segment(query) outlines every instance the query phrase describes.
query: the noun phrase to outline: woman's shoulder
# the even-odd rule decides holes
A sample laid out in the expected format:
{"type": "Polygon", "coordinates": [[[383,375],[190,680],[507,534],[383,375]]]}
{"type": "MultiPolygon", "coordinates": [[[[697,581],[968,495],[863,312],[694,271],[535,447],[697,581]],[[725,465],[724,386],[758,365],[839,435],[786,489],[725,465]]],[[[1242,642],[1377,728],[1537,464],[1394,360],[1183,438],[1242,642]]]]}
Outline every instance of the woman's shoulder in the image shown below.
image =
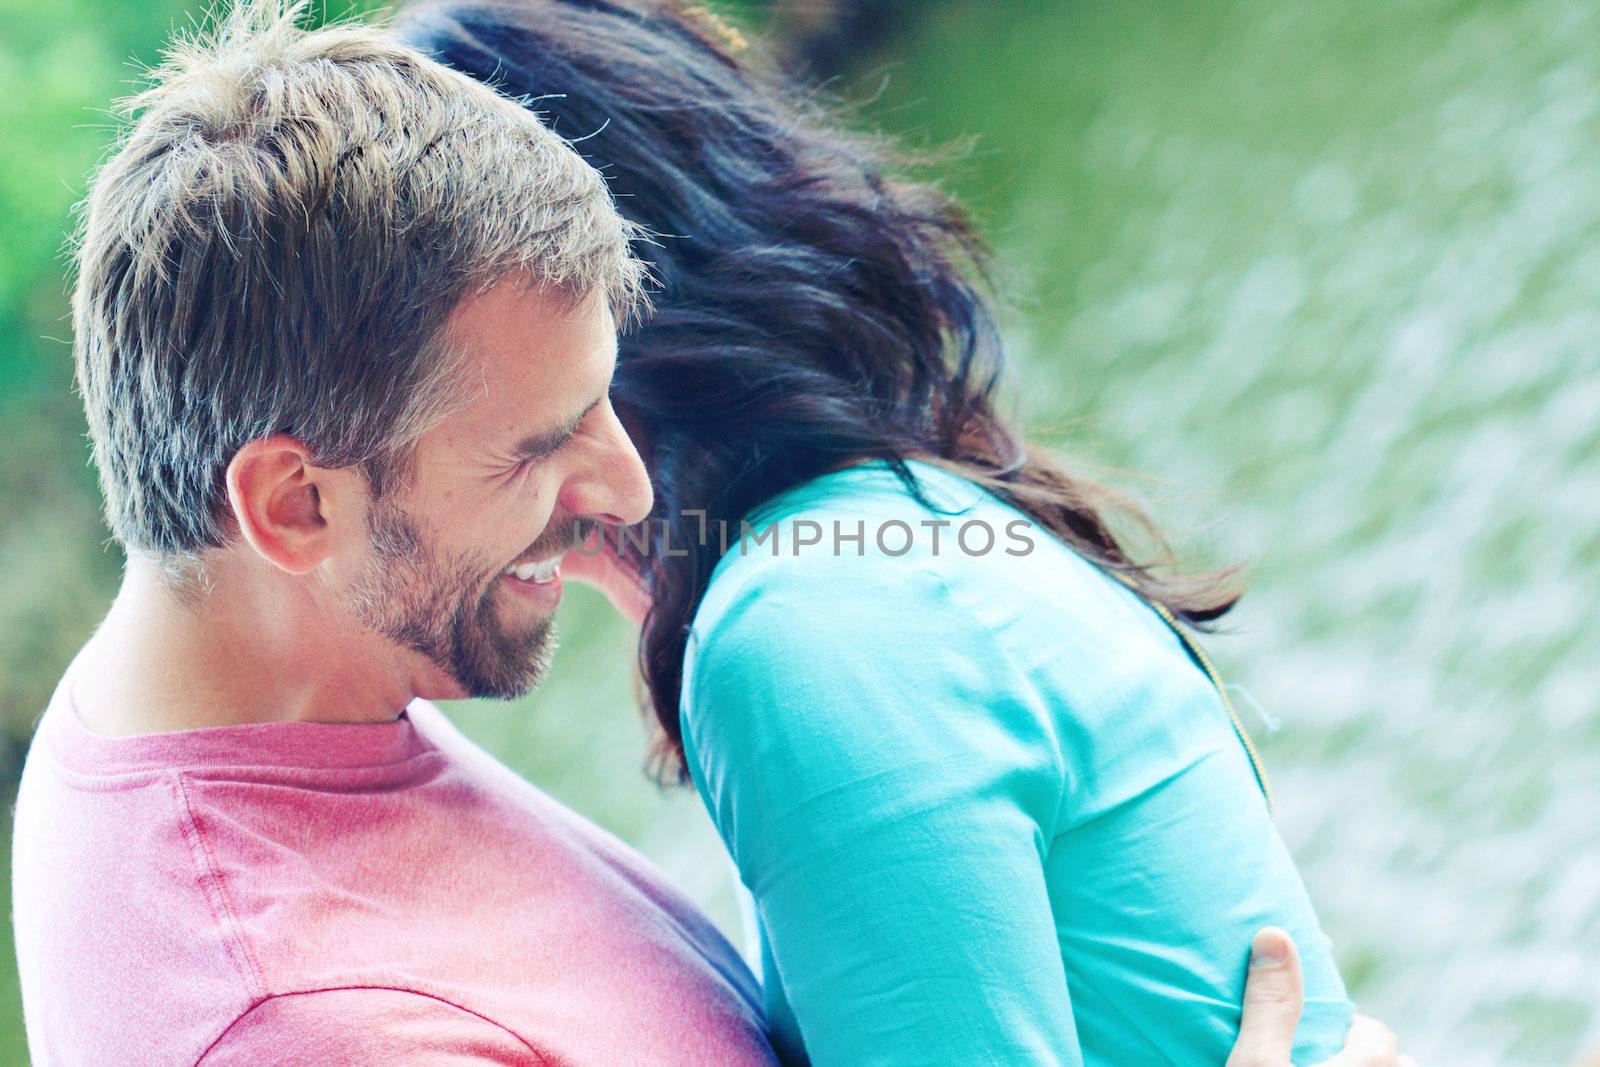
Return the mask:
{"type": "Polygon", "coordinates": [[[923,461],[906,464],[915,481],[911,487],[887,463],[875,462],[833,472],[788,490],[757,508],[726,537],[727,551],[718,563],[693,624],[700,637],[739,619],[756,601],[767,600],[789,620],[802,625],[813,616],[835,620],[846,610],[887,621],[912,611],[965,612],[998,629],[1011,630],[1018,621],[1057,625],[1074,620],[1092,628],[1116,624],[1134,603],[1129,592],[1032,518],[960,475],[923,461]]]}
{"type": "Polygon", "coordinates": [[[1030,570],[1059,571],[1062,565],[1015,548],[1008,564],[985,557],[1003,555],[1006,545],[961,544],[961,525],[978,521],[1001,527],[1021,516],[972,483],[919,463],[918,496],[887,466],[841,470],[790,492],[754,512],[744,536],[721,559],[691,625],[684,675],[684,720],[691,729],[711,704],[728,707],[733,695],[760,694],[762,729],[774,729],[785,708],[806,704],[807,731],[819,729],[819,702],[840,708],[836,730],[845,735],[864,726],[855,711],[870,703],[886,705],[877,723],[941,702],[961,705],[947,713],[959,717],[979,709],[1012,708],[1031,732],[1042,708],[1036,677],[1019,665],[1036,660],[1057,638],[1043,609],[1053,610],[1030,591],[1030,570]]]}
{"type": "Polygon", "coordinates": [[[1047,705],[929,554],[835,551],[830,543],[789,548],[792,532],[808,543],[819,526],[830,538],[832,521],[915,519],[930,513],[877,478],[828,486],[763,517],[779,524],[780,552],[763,548],[725,557],[697,611],[686,652],[680,713],[690,770],[715,812],[777,779],[787,797],[830,795],[857,782],[893,783],[902,797],[928,787],[928,767],[996,765],[998,774],[1046,781],[1038,796],[1058,798],[1061,755],[1047,705]]]}
{"type": "MultiPolygon", "coordinates": [[[[912,465],[925,497],[920,500],[887,465],[836,472],[791,491],[754,514],[751,532],[720,561],[692,626],[686,677],[700,675],[703,696],[733,680],[761,676],[775,692],[838,691],[849,664],[878,684],[897,672],[919,679],[924,700],[940,685],[966,699],[1041,702],[1049,716],[1076,730],[1128,732],[1179,729],[1176,710],[1218,700],[1173,628],[1137,594],[1021,512],[959,475],[925,464],[912,465]]],[[[1181,729],[1206,732],[1222,718],[1184,714],[1181,729]]]]}
{"type": "MultiPolygon", "coordinates": [[[[793,662],[824,654],[846,635],[872,644],[857,647],[858,654],[875,647],[880,657],[896,646],[897,621],[943,617],[961,612],[946,578],[920,560],[874,554],[837,553],[824,544],[804,544],[796,551],[788,547],[794,526],[787,520],[764,541],[751,537],[721,560],[692,621],[689,655],[703,655],[708,646],[738,647],[744,657],[757,659],[780,655],[793,662]],[[777,552],[766,546],[779,544],[777,552]]],[[[819,512],[800,512],[796,517],[801,542],[812,537],[811,523],[827,521],[819,512]]]]}

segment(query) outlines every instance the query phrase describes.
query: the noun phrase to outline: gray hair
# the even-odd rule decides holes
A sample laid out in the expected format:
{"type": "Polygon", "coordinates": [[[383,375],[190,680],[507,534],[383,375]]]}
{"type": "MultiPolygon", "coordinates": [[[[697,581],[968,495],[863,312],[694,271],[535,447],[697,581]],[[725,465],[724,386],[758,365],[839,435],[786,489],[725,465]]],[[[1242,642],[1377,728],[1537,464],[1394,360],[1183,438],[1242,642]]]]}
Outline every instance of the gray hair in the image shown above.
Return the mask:
{"type": "Polygon", "coordinates": [[[644,270],[630,249],[638,233],[617,214],[601,175],[520,104],[399,44],[382,29],[353,24],[305,30],[303,1],[246,0],[201,33],[174,43],[142,92],[124,102],[129,128],[96,175],[81,210],[73,303],[76,369],[112,532],[125,547],[176,565],[230,539],[223,474],[234,453],[250,440],[282,431],[302,441],[322,467],[362,467],[377,495],[420,435],[462,400],[465,384],[443,340],[448,316],[463,298],[517,272],[574,300],[599,293],[625,322],[643,307],[644,270]]]}

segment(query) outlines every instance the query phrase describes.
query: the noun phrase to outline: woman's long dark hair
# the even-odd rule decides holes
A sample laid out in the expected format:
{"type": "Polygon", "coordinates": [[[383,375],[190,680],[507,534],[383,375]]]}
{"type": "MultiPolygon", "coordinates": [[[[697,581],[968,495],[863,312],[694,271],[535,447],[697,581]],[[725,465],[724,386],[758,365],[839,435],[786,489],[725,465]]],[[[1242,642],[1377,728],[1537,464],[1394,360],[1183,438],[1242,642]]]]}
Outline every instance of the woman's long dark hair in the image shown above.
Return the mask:
{"type": "Polygon", "coordinates": [[[1132,502],[1031,447],[996,409],[995,392],[1006,362],[984,278],[986,250],[956,205],[932,186],[891,177],[897,159],[883,140],[848,132],[799,87],[755,60],[738,30],[677,0],[428,0],[402,13],[399,30],[407,41],[531,104],[608,177],[622,213],[662,236],[642,253],[661,283],[654,315],[622,342],[614,391],[620,409],[640,424],[658,499],[651,525],[688,554],[650,553],[634,561],[653,598],[638,649],[642,673],[659,727],[658,766],[665,776],[683,779],[679,706],[687,633],[723,547],[700,523],[731,526],[773,495],[848,463],[881,457],[921,496],[906,459],[922,458],[978,482],[1188,624],[1214,621],[1238,600],[1233,571],[1176,578],[1157,574],[1171,559],[1158,530],[1132,502]],[[1137,560],[1107,522],[1113,513],[1130,517],[1148,535],[1149,555],[1137,560]]]}

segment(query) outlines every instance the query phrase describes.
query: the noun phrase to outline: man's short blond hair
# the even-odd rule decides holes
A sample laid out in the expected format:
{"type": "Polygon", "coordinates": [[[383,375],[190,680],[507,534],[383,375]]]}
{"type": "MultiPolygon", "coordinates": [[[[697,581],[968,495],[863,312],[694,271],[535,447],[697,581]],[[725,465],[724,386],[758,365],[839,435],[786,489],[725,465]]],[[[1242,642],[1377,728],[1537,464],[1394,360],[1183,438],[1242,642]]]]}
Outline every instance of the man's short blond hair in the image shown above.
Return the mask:
{"type": "Polygon", "coordinates": [[[460,399],[462,381],[442,340],[447,318],[462,298],[516,271],[575,299],[600,293],[624,322],[641,304],[642,269],[629,248],[635,234],[616,212],[601,176],[526,108],[398,43],[380,28],[353,24],[302,29],[303,4],[251,0],[214,19],[211,29],[173,46],[145,89],[126,103],[129,127],[87,194],[77,243],[74,312],[76,366],[112,531],[127,548],[167,560],[190,559],[229,540],[223,475],[233,454],[249,440],[284,431],[306,444],[320,466],[364,468],[378,493],[419,436],[460,399]]]}

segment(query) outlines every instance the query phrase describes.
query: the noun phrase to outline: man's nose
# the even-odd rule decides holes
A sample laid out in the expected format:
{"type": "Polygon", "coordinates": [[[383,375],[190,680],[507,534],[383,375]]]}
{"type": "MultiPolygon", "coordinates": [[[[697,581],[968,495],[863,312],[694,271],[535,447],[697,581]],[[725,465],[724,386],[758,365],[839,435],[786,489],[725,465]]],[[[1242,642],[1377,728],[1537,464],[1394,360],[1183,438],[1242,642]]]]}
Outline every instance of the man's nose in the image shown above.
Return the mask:
{"type": "Polygon", "coordinates": [[[600,422],[593,435],[594,446],[583,469],[573,473],[563,492],[565,506],[573,515],[619,525],[632,525],[642,521],[648,516],[653,505],[653,491],[647,471],[638,451],[609,402],[593,413],[600,422]]]}

